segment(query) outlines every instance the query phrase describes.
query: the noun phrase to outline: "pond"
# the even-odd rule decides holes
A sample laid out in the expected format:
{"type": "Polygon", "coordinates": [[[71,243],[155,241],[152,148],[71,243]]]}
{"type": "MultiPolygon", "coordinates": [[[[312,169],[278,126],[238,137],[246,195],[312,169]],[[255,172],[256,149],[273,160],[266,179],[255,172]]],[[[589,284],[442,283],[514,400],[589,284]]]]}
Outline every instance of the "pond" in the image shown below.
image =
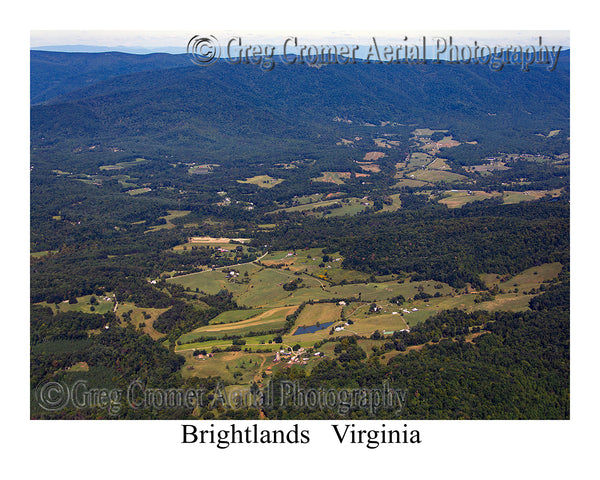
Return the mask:
{"type": "Polygon", "coordinates": [[[299,327],[293,335],[293,336],[303,334],[309,333],[313,333],[319,330],[325,329],[326,328],[333,324],[335,322],[330,322],[326,323],[316,324],[315,325],[299,327]]]}

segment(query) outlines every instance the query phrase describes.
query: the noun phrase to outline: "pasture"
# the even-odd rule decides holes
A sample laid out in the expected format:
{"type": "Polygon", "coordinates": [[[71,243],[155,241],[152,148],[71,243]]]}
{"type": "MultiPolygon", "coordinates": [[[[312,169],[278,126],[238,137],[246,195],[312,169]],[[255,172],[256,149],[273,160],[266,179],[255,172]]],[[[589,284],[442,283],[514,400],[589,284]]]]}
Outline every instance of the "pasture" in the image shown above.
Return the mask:
{"type": "Polygon", "coordinates": [[[453,190],[444,192],[444,198],[440,199],[439,203],[446,205],[450,208],[459,208],[466,204],[471,202],[484,200],[490,198],[502,196],[499,192],[491,193],[487,193],[483,191],[471,191],[471,193],[466,190],[453,190]]]}
{"type": "Polygon", "coordinates": [[[249,309],[247,310],[237,310],[227,311],[220,314],[209,322],[210,325],[215,325],[231,323],[239,322],[250,318],[258,315],[268,310],[264,309],[249,309]]]}
{"type": "Polygon", "coordinates": [[[364,157],[363,160],[368,161],[376,161],[386,156],[387,155],[383,152],[374,151],[370,152],[367,152],[364,157]]]}
{"type": "Polygon", "coordinates": [[[186,342],[200,337],[204,337],[217,339],[221,338],[225,335],[236,335],[243,336],[252,333],[261,333],[281,328],[285,325],[286,316],[291,314],[297,309],[297,305],[288,307],[280,307],[267,310],[257,315],[247,319],[232,323],[220,324],[214,324],[200,327],[187,334],[182,335],[178,340],[182,342],[186,342]]]}
{"type": "Polygon", "coordinates": [[[319,323],[321,324],[329,322],[334,322],[339,320],[342,309],[342,307],[334,303],[317,303],[310,305],[306,305],[296,321],[296,327],[305,326],[310,326],[319,323]]]}
{"type": "Polygon", "coordinates": [[[148,162],[149,160],[142,158],[136,158],[135,160],[131,161],[118,162],[116,164],[100,166],[98,170],[104,171],[119,170],[139,165],[148,162]]]}
{"type": "Polygon", "coordinates": [[[183,378],[188,378],[194,376],[200,377],[219,376],[226,382],[231,382],[241,384],[247,384],[253,381],[257,375],[269,366],[274,354],[262,353],[230,352],[225,352],[215,353],[212,358],[207,358],[201,359],[193,356],[193,351],[189,350],[181,352],[185,359],[185,363],[181,370],[183,378]]]}
{"type": "Polygon", "coordinates": [[[164,224],[153,226],[148,230],[144,233],[148,232],[155,231],[163,229],[170,229],[175,228],[175,225],[170,221],[176,218],[180,218],[186,216],[191,212],[188,210],[168,210],[168,215],[160,217],[159,218],[163,219],[167,222],[164,224]]]}
{"type": "MultiPolygon", "coordinates": [[[[272,356],[276,350],[297,345],[308,348],[323,339],[353,335],[369,337],[376,331],[389,332],[411,328],[441,311],[456,308],[467,311],[484,310],[499,310],[520,311],[527,310],[532,290],[557,276],[561,268],[559,263],[547,264],[525,270],[517,275],[502,277],[492,273],[481,275],[487,286],[499,285],[500,291],[491,300],[480,302],[479,291],[460,292],[446,284],[434,281],[398,281],[392,276],[377,278],[376,282],[368,282],[366,274],[341,268],[343,258],[336,253],[330,254],[327,262],[323,262],[322,249],[314,248],[304,250],[270,252],[261,261],[265,265],[253,264],[236,267],[242,274],[235,282],[228,281],[224,271],[207,271],[170,279],[174,282],[210,293],[215,293],[224,288],[233,293],[235,301],[252,309],[224,312],[206,325],[180,336],[176,350],[185,354],[188,359],[182,371],[183,375],[206,376],[220,374],[239,385],[259,374],[271,363],[265,363],[261,370],[253,359],[249,365],[246,355],[272,356]],[[223,340],[224,335],[242,337],[246,342],[242,349],[269,349],[271,353],[232,352],[201,360],[191,358],[192,349],[226,348],[232,344],[232,340],[223,340]],[[302,302],[306,303],[293,328],[282,337],[282,344],[274,344],[275,331],[284,326],[286,317],[295,311],[302,302]],[[304,327],[333,322],[330,327],[293,336],[298,327],[304,327]],[[303,280],[298,289],[290,291],[283,290],[283,284],[299,277],[303,280]],[[339,305],[336,299],[353,297],[359,300],[344,306],[339,305]],[[245,367],[237,366],[226,368],[227,362],[245,360],[245,367]],[[401,294],[406,300],[401,306],[389,300],[401,294]],[[426,299],[414,300],[414,296],[421,291],[432,296],[426,299]],[[336,284],[345,278],[364,282],[341,285],[336,284]],[[308,303],[312,300],[334,300],[327,303],[308,303]],[[377,306],[378,312],[369,312],[372,302],[377,306]],[[353,321],[348,325],[343,325],[341,312],[347,320],[353,321]],[[339,331],[330,331],[337,326],[344,327],[339,331]],[[194,342],[201,337],[206,338],[204,342],[194,342]]],[[[324,352],[334,344],[327,344],[319,349],[324,352]]],[[[137,320],[138,311],[134,310],[132,317],[137,320]]],[[[129,308],[126,304],[119,306],[119,310],[129,308]]],[[[273,369],[281,368],[283,364],[276,364],[273,369]]]]}
{"type": "Polygon", "coordinates": [[[348,179],[351,175],[350,172],[322,172],[321,177],[313,178],[312,181],[324,182],[328,183],[332,183],[340,185],[345,183],[344,179],[348,179]]]}
{"type": "Polygon", "coordinates": [[[242,180],[237,180],[238,183],[247,184],[252,184],[257,186],[261,188],[271,188],[283,182],[285,180],[271,177],[268,175],[260,175],[242,180]]]}
{"type": "Polygon", "coordinates": [[[405,175],[409,178],[412,178],[423,181],[435,183],[444,181],[445,182],[453,182],[466,180],[468,178],[466,176],[458,174],[451,172],[440,170],[416,170],[405,175]]]}
{"type": "Polygon", "coordinates": [[[116,313],[123,324],[124,322],[123,313],[130,312],[131,323],[137,328],[141,328],[142,331],[150,336],[154,340],[160,339],[166,336],[166,335],[159,332],[154,329],[153,324],[160,314],[168,310],[170,308],[149,308],[137,307],[134,303],[122,302],[118,304],[116,313]],[[142,328],[139,324],[143,324],[142,328]]]}

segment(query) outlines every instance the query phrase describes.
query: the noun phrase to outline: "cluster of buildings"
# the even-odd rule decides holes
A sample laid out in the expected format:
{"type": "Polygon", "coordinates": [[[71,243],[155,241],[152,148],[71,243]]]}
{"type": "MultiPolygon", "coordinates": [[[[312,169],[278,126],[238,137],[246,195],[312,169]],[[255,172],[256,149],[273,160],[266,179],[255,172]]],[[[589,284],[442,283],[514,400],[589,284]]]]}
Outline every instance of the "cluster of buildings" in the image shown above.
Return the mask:
{"type": "MultiPolygon", "coordinates": [[[[303,347],[300,347],[296,353],[292,350],[288,351],[282,349],[282,350],[277,351],[272,363],[276,363],[282,361],[286,361],[285,369],[295,364],[307,365],[309,359],[310,359],[309,355],[303,347]]],[[[312,356],[322,356],[321,352],[315,352],[312,356]]]]}

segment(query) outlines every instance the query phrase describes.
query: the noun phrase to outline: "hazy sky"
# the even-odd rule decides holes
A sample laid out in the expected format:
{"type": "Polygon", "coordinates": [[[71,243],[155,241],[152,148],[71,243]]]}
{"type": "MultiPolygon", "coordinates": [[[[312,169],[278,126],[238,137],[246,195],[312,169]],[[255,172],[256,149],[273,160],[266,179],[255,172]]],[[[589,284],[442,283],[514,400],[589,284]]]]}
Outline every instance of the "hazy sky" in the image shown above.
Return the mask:
{"type": "Polygon", "coordinates": [[[560,45],[567,48],[570,44],[569,32],[556,30],[524,31],[513,30],[505,31],[446,30],[440,31],[425,30],[421,31],[354,31],[350,32],[336,31],[271,31],[267,32],[235,31],[114,31],[93,30],[88,31],[66,30],[32,30],[30,36],[30,46],[34,48],[43,46],[66,45],[82,45],[114,47],[122,46],[129,47],[140,47],[160,50],[160,47],[185,49],[188,41],[193,35],[214,35],[221,44],[226,43],[228,39],[234,36],[242,37],[244,44],[268,43],[279,46],[288,36],[296,36],[302,43],[325,44],[369,44],[372,36],[380,43],[400,43],[407,36],[408,42],[417,41],[424,36],[429,40],[438,37],[447,38],[451,35],[455,44],[472,44],[475,40],[480,45],[537,45],[539,36],[543,36],[544,45],[560,45]]]}

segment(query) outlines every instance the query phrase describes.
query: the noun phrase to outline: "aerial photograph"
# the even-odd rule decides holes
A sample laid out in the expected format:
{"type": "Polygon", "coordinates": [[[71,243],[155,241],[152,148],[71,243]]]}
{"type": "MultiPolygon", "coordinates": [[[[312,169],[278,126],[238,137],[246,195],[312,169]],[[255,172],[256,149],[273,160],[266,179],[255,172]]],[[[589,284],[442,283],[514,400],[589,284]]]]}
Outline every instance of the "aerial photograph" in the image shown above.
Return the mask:
{"type": "MultiPolygon", "coordinates": [[[[29,413],[34,420],[376,420],[377,427],[390,420],[570,420],[570,44],[568,31],[481,31],[305,35],[293,33],[181,32],[177,38],[149,32],[101,32],[93,44],[55,32],[30,32],[29,283],[29,413]]],[[[342,423],[337,438],[351,438],[350,423],[342,423]]]]}

